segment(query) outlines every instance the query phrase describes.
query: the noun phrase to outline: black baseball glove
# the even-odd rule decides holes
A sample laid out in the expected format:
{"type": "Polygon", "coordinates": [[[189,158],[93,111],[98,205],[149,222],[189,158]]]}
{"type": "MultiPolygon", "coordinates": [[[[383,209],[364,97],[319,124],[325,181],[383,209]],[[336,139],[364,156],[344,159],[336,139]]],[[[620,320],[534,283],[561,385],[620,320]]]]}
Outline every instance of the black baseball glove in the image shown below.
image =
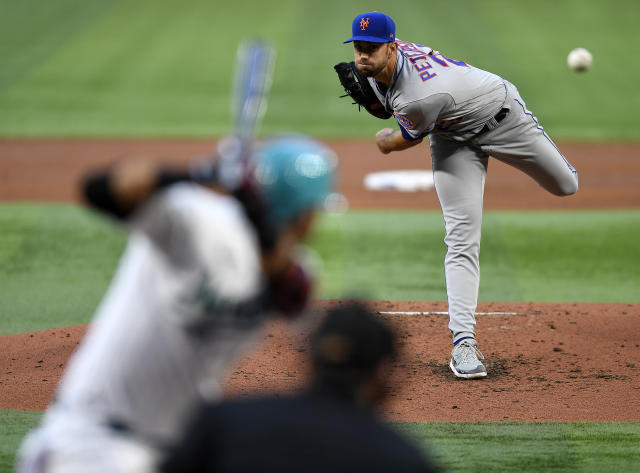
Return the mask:
{"type": "Polygon", "coordinates": [[[342,62],[334,66],[340,81],[345,90],[346,94],[340,97],[350,96],[358,106],[358,108],[363,107],[372,115],[378,118],[385,119],[391,118],[392,114],[386,111],[384,107],[375,94],[368,81],[358,70],[353,61],[349,63],[342,62]]]}

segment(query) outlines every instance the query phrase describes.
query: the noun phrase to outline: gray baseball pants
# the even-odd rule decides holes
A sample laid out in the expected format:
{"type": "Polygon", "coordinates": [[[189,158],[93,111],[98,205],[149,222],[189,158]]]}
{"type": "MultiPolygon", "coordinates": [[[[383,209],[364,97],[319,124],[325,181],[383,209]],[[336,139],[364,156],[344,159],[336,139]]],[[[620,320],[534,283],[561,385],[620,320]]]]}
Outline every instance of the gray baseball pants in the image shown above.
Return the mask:
{"type": "Polygon", "coordinates": [[[489,155],[522,171],[531,177],[542,187],[554,195],[563,196],[574,194],[578,188],[577,171],[571,166],[526,107],[515,86],[505,81],[507,88],[507,96],[504,107],[511,110],[499,124],[491,123],[494,128],[466,141],[453,141],[434,134],[430,135],[430,146],[436,190],[445,222],[445,242],[447,249],[444,265],[449,311],[449,328],[453,335],[454,343],[463,338],[475,336],[475,312],[477,304],[479,281],[479,258],[481,234],[483,195],[489,155]]]}

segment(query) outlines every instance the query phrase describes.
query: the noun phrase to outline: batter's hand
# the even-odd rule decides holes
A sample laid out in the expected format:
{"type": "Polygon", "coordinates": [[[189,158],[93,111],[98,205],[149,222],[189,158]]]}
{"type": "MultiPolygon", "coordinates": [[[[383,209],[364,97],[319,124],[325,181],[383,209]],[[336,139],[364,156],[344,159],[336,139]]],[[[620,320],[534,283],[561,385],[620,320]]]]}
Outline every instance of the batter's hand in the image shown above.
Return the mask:
{"type": "Polygon", "coordinates": [[[276,277],[271,278],[269,282],[269,297],[271,305],[286,318],[294,318],[301,314],[311,299],[313,280],[311,273],[300,262],[292,261],[286,269],[276,277]]]}

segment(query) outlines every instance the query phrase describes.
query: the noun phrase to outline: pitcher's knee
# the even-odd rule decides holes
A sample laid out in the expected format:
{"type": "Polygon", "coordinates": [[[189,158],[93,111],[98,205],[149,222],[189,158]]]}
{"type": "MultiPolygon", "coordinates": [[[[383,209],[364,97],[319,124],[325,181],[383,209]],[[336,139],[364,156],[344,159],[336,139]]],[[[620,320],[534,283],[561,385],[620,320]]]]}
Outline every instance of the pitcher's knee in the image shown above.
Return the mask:
{"type": "Polygon", "coordinates": [[[561,192],[556,195],[563,196],[567,196],[575,194],[578,190],[578,177],[576,172],[572,177],[572,179],[567,179],[560,183],[559,190],[561,192]]]}
{"type": "Polygon", "coordinates": [[[572,173],[572,174],[555,181],[546,185],[542,184],[544,188],[554,195],[559,196],[568,196],[572,195],[576,193],[578,189],[578,180],[577,173],[572,173]]]}

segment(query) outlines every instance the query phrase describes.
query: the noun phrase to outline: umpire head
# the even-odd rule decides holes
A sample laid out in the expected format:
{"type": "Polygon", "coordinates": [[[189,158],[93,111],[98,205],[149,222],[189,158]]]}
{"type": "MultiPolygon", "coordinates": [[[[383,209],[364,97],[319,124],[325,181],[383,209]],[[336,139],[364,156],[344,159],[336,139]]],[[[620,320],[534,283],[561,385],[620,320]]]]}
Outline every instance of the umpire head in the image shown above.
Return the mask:
{"type": "Polygon", "coordinates": [[[328,310],[327,315],[312,336],[312,358],[314,370],[312,388],[330,395],[347,399],[362,404],[375,404],[384,397],[385,363],[391,359],[395,353],[393,332],[362,303],[352,302],[328,310]]]}

